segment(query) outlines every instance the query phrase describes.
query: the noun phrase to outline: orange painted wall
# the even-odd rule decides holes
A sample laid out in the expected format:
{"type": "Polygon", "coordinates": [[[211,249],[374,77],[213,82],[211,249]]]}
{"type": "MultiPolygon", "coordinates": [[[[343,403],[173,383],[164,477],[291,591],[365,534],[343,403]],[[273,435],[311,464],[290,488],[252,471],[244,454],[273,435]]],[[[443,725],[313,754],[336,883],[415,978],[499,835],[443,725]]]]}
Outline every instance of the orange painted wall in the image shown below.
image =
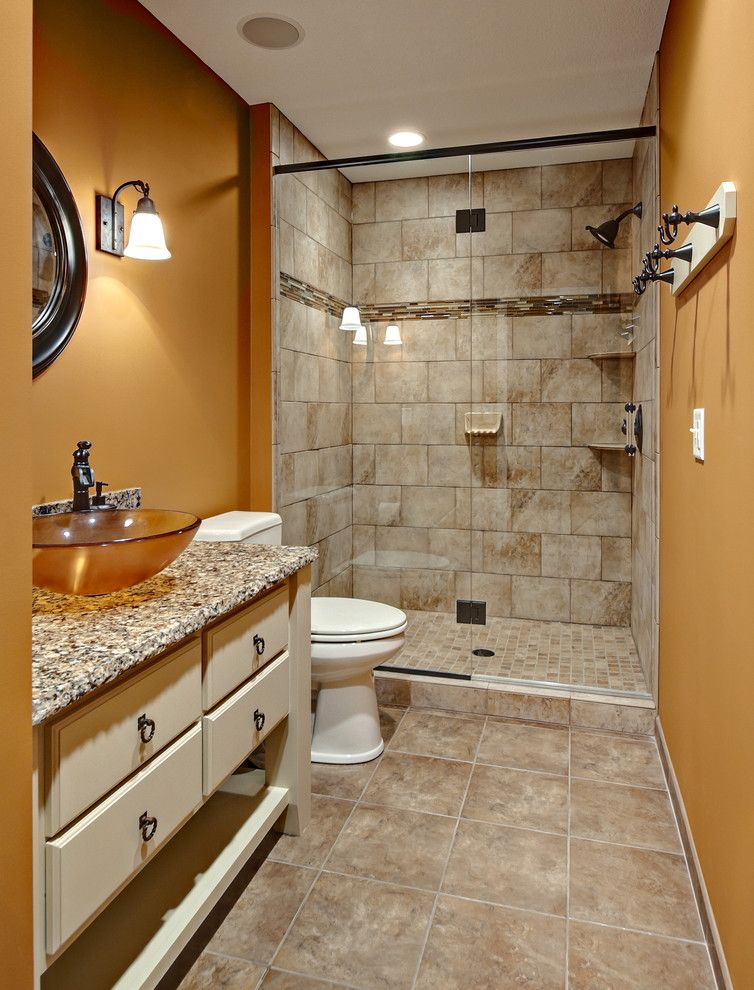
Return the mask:
{"type": "Polygon", "coordinates": [[[3,836],[0,846],[0,889],[2,893],[0,928],[0,985],[24,990],[32,983],[32,916],[31,785],[32,765],[30,632],[31,628],[31,524],[29,510],[31,495],[31,431],[29,426],[31,349],[29,291],[31,281],[30,230],[31,170],[31,56],[32,0],[8,0],[3,4],[2,21],[3,55],[0,64],[0,175],[9,194],[3,208],[0,254],[0,445],[6,456],[7,474],[3,492],[3,540],[0,571],[0,694],[3,706],[2,784],[3,836]]]}
{"type": "Polygon", "coordinates": [[[754,987],[754,457],[754,95],[751,44],[754,33],[754,6],[747,0],[672,0],[660,54],[661,120],[661,184],[663,208],[701,209],[723,179],[737,184],[739,220],[733,241],[678,299],[663,290],[661,308],[661,482],[660,716],[679,780],[731,973],[736,987],[754,987]],[[694,406],[706,408],[706,458],[703,465],[692,460],[689,429],[694,406]]]}
{"type": "MultiPolygon", "coordinates": [[[[34,33],[34,130],[51,151],[69,181],[81,213],[89,256],[89,286],[83,317],[65,353],[33,384],[34,501],[69,495],[71,452],[78,438],[91,438],[96,475],[116,487],[141,484],[146,504],[190,510],[203,515],[249,505],[250,445],[249,214],[250,158],[248,106],[133,0],[36,0],[34,33]],[[119,259],[95,250],[95,193],[111,193],[124,179],[149,180],[173,257],[164,263],[119,259]]],[[[124,195],[127,223],[137,198],[133,189],[124,195]]]]}

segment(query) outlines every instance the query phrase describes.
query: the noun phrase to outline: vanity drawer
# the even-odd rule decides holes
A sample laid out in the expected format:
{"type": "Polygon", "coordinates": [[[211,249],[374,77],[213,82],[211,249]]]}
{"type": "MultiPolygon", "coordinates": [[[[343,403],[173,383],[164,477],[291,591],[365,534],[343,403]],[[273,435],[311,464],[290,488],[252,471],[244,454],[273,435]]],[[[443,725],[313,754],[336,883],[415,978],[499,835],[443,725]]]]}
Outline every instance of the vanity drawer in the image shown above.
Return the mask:
{"type": "Polygon", "coordinates": [[[203,698],[205,711],[210,709],[246,680],[258,669],[286,648],[288,641],[288,588],[282,587],[238,615],[204,633],[205,664],[203,686],[203,698]]]}
{"type": "Polygon", "coordinates": [[[93,917],[154,854],[202,803],[202,754],[201,727],[199,722],[133,777],[60,836],[46,843],[46,905],[47,951],[52,954],[85,923],[93,917]]]}
{"type": "Polygon", "coordinates": [[[53,724],[47,729],[48,775],[47,835],[53,835],[173,740],[201,715],[201,647],[198,639],[165,657],[158,664],[69,717],[53,724]]]}
{"type": "Polygon", "coordinates": [[[204,795],[210,795],[264,739],[273,728],[289,713],[289,656],[286,652],[211,712],[203,717],[203,745],[204,795]]]}

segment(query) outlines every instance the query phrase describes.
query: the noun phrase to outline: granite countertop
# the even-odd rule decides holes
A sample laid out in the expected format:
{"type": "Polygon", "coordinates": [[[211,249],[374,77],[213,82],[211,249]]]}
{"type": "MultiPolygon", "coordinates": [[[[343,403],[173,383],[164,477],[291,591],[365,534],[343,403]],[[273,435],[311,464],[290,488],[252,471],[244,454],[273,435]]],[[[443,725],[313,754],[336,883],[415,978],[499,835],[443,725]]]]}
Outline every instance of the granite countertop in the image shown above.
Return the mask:
{"type": "Polygon", "coordinates": [[[32,633],[32,725],[39,724],[99,687],[256,597],[316,559],[317,551],[312,548],[225,543],[193,542],[173,564],[154,577],[128,590],[93,598],[60,595],[38,589],[34,589],[32,633]]]}

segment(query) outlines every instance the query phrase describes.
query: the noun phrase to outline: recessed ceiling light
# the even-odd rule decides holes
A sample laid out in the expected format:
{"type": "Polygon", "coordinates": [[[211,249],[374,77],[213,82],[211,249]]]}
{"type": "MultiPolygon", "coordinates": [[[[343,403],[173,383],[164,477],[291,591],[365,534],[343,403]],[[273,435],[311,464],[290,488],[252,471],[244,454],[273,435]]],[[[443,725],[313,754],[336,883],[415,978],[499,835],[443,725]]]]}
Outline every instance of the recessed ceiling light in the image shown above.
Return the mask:
{"type": "Polygon", "coordinates": [[[239,31],[244,39],[258,47],[273,50],[279,50],[294,47],[302,40],[304,33],[303,28],[296,22],[287,18],[270,15],[260,15],[244,20],[239,26],[239,31]]]}
{"type": "Polygon", "coordinates": [[[389,141],[394,147],[409,148],[416,147],[421,144],[426,140],[424,136],[418,132],[406,130],[395,132],[389,136],[389,141]]]}

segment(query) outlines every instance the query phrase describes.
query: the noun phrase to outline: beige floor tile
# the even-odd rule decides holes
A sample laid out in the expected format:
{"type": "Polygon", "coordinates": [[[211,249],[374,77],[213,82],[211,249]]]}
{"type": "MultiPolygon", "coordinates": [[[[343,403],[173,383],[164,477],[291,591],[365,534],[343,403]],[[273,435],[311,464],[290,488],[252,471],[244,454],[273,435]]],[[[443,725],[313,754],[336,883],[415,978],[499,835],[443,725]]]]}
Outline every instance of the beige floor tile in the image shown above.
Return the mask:
{"type": "Polygon", "coordinates": [[[528,830],[461,820],[454,843],[442,889],[451,894],[565,916],[567,879],[567,838],[528,830]]]}
{"type": "Polygon", "coordinates": [[[325,981],[293,973],[287,973],[280,970],[271,969],[268,973],[260,986],[260,990],[328,990],[341,985],[329,981],[325,981]]]}
{"type": "Polygon", "coordinates": [[[574,777],[605,780],[638,786],[665,789],[665,783],[657,748],[653,740],[628,737],[615,734],[581,731],[573,731],[571,739],[571,772],[574,777]]]}
{"type": "Polygon", "coordinates": [[[380,763],[379,758],[368,763],[350,765],[312,764],[312,793],[332,797],[336,797],[354,801],[358,799],[380,763]]]}
{"type": "Polygon", "coordinates": [[[570,914],[576,919],[636,929],[674,937],[696,940],[701,938],[701,929],[684,858],[677,855],[572,838],[570,854],[570,914]]]}
{"type": "Polygon", "coordinates": [[[484,726],[484,719],[463,718],[447,712],[430,712],[410,710],[405,715],[390,743],[390,749],[418,755],[432,756],[465,761],[473,760],[484,726]]]}
{"type": "Polygon", "coordinates": [[[490,719],[486,724],[477,758],[478,762],[522,769],[538,770],[558,774],[568,774],[569,736],[567,728],[533,725],[518,721],[498,721],[490,719]]]}
{"type": "Polygon", "coordinates": [[[311,820],[301,836],[281,835],[270,855],[269,859],[303,866],[318,867],[323,864],[346,819],[354,807],[353,802],[313,795],[311,820]]]}
{"type": "Polygon", "coordinates": [[[466,763],[412,755],[388,751],[383,757],[380,765],[364,794],[364,801],[368,803],[446,815],[458,815],[471,770],[471,765],[466,763]]]}
{"type": "Polygon", "coordinates": [[[569,990],[595,990],[600,987],[615,990],[716,990],[706,946],[697,944],[580,923],[571,922],[569,938],[569,990]]]}
{"type": "Polygon", "coordinates": [[[561,919],[443,896],[439,900],[416,985],[417,990],[470,990],[562,990],[564,979],[565,951],[565,921],[561,919]]]}
{"type": "Polygon", "coordinates": [[[565,834],[567,826],[567,778],[558,776],[500,767],[477,765],[474,769],[462,814],[467,818],[499,824],[565,834]]]}
{"type": "Polygon", "coordinates": [[[264,967],[237,959],[226,958],[209,952],[203,952],[180,984],[180,990],[254,990],[264,973],[264,967]]]}
{"type": "Polygon", "coordinates": [[[682,849],[669,797],[664,791],[621,785],[598,781],[573,779],[571,783],[571,835],[679,853],[682,849]]]}
{"type": "Polygon", "coordinates": [[[411,986],[435,899],[433,894],[356,878],[338,876],[326,873],[321,875],[274,961],[280,968],[375,990],[400,990],[411,986]]]}
{"type": "Polygon", "coordinates": [[[326,863],[326,870],[433,890],[438,890],[456,824],[455,819],[390,808],[360,805],[353,814],[338,839],[326,863]]]}
{"type": "Polygon", "coordinates": [[[267,861],[261,867],[224,920],[206,948],[211,951],[265,964],[270,962],[291,921],[311,886],[316,875],[314,871],[281,863],[267,861]]]}
{"type": "Polygon", "coordinates": [[[379,709],[379,714],[382,737],[386,747],[398,728],[405,714],[405,708],[381,705],[379,709]]]}

